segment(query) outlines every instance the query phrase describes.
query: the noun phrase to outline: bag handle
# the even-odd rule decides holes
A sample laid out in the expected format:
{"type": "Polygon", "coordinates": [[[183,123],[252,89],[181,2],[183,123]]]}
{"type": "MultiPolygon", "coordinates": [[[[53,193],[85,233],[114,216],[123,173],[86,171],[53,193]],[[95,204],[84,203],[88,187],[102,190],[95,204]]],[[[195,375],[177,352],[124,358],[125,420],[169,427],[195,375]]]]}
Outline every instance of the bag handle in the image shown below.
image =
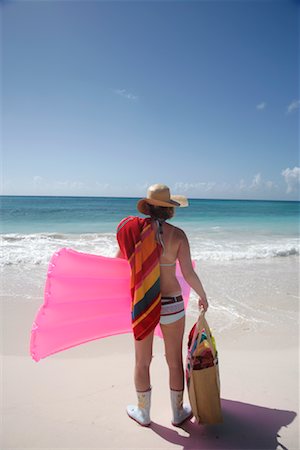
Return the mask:
{"type": "MultiPolygon", "coordinates": [[[[198,334],[198,335],[197,347],[200,343],[201,337],[201,332],[204,327],[207,336],[207,340],[211,349],[214,360],[215,360],[216,356],[216,354],[212,341],[209,327],[207,322],[205,318],[205,309],[201,308],[199,316],[196,327],[195,328],[195,332],[197,329],[198,334]]],[[[193,333],[196,334],[197,334],[197,333],[193,333]]]]}

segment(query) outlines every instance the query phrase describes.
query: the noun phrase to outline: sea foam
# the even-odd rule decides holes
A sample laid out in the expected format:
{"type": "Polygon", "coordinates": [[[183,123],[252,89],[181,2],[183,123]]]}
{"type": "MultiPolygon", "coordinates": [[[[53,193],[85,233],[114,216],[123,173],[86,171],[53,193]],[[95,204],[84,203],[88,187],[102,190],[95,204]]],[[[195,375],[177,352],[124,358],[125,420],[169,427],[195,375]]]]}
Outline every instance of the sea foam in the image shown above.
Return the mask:
{"type": "Polygon", "coordinates": [[[84,234],[68,234],[46,233],[38,233],[36,234],[8,234],[0,236],[0,245],[1,249],[0,260],[0,266],[29,264],[34,265],[47,264],[54,252],[63,247],[72,248],[82,252],[91,253],[107,256],[115,256],[117,249],[117,245],[114,233],[106,233],[98,234],[94,233],[84,234]]]}
{"type": "MultiPolygon", "coordinates": [[[[1,235],[0,240],[1,249],[0,260],[0,266],[29,264],[34,265],[47,264],[52,254],[60,248],[65,247],[73,248],[78,251],[106,256],[114,257],[117,250],[117,241],[114,233],[95,233],[73,234],[49,233],[23,234],[14,233],[1,235]]],[[[272,239],[269,237],[263,240],[260,238],[248,240],[243,239],[237,240],[223,239],[200,239],[195,236],[190,236],[191,252],[193,259],[197,261],[209,260],[216,261],[250,260],[295,256],[299,255],[299,238],[276,238],[272,239]]]]}

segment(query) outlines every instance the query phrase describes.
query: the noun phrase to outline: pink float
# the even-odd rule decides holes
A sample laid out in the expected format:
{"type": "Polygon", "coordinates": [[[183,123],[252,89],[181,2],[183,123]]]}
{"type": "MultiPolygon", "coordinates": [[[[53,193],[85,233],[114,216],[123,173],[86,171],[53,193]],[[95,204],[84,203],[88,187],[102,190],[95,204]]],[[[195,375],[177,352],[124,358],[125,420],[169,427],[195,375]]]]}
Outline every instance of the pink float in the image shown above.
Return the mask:
{"type": "MultiPolygon", "coordinates": [[[[52,256],[49,264],[44,295],[44,303],[38,311],[31,330],[30,351],[32,358],[37,361],[50,355],[84,343],[90,341],[114,335],[132,332],[131,323],[130,268],[127,260],[100,256],[78,252],[67,248],[62,248],[52,256]]],[[[190,291],[190,287],[184,280],[178,264],[176,275],[182,288],[185,305],[187,306],[190,291]]],[[[162,337],[160,327],[156,326],[155,334],[162,337]]]]}

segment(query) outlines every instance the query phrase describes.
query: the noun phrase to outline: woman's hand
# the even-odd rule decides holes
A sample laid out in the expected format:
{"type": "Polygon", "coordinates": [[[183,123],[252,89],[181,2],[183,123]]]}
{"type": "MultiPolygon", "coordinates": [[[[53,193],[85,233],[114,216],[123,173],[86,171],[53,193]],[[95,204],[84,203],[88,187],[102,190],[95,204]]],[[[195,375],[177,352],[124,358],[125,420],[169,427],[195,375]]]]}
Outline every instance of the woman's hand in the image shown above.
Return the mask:
{"type": "Polygon", "coordinates": [[[202,307],[206,313],[207,310],[208,308],[208,302],[206,296],[202,296],[204,297],[199,297],[198,303],[199,311],[200,311],[202,307]]]}
{"type": "Polygon", "coordinates": [[[115,258],[118,258],[125,259],[125,257],[120,249],[118,249],[116,254],[115,258]]]}

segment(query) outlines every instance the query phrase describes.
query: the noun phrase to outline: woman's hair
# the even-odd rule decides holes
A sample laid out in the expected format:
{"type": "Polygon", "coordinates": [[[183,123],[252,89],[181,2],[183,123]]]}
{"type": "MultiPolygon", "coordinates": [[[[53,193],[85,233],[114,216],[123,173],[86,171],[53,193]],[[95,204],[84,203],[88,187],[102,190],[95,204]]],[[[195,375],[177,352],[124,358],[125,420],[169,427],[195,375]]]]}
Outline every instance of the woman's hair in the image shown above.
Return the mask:
{"type": "Polygon", "coordinates": [[[167,220],[173,217],[174,213],[174,207],[168,207],[156,206],[148,204],[148,214],[152,217],[150,218],[156,219],[167,220]]]}

